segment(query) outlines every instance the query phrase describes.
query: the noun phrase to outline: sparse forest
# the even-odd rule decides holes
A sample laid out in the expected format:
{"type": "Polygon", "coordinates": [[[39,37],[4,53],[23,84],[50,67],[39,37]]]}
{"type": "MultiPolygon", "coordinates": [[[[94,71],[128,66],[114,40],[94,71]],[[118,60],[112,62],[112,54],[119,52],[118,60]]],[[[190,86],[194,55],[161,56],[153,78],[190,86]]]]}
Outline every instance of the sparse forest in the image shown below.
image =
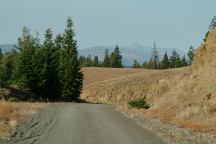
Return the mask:
{"type": "Polygon", "coordinates": [[[163,69],[176,68],[183,67],[191,65],[193,60],[194,54],[194,48],[191,46],[189,49],[188,53],[187,54],[187,58],[185,55],[181,57],[177,52],[176,50],[173,50],[171,55],[169,57],[167,53],[168,52],[165,52],[162,59],[160,61],[159,56],[159,55],[155,47],[154,50],[153,48],[151,59],[149,61],[145,61],[142,66],[135,60],[134,59],[134,63],[133,67],[136,68],[156,69],[163,69]]]}

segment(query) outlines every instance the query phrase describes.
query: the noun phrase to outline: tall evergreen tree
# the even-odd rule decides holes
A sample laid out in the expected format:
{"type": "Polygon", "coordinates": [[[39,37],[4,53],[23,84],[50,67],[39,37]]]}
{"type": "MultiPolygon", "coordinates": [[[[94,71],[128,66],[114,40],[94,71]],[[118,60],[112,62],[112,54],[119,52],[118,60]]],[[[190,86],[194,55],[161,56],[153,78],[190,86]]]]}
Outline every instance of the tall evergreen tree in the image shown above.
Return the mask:
{"type": "Polygon", "coordinates": [[[167,54],[167,52],[165,52],[163,59],[161,62],[160,67],[162,69],[168,69],[170,66],[169,58],[167,54]]]}
{"type": "Polygon", "coordinates": [[[188,66],[188,64],[185,56],[183,56],[181,60],[181,63],[183,67],[188,66]]]}
{"type": "Polygon", "coordinates": [[[14,72],[15,64],[17,57],[17,52],[14,50],[10,51],[12,52],[6,53],[6,54],[2,56],[2,60],[0,64],[0,87],[5,87],[10,86],[10,85],[12,81],[12,77],[14,72]]]}
{"type": "Polygon", "coordinates": [[[104,61],[103,62],[104,67],[110,67],[110,58],[109,53],[107,48],[105,51],[104,61]]]}
{"type": "Polygon", "coordinates": [[[135,59],[133,64],[133,68],[141,68],[141,67],[138,61],[135,59]]]}
{"type": "Polygon", "coordinates": [[[55,47],[57,50],[61,50],[63,45],[63,38],[61,34],[58,34],[55,39],[55,47]]]}
{"type": "Polygon", "coordinates": [[[149,68],[151,69],[155,69],[159,68],[159,58],[158,51],[156,49],[156,43],[154,43],[154,47],[152,53],[151,58],[149,62],[149,68]]]}
{"type": "Polygon", "coordinates": [[[41,78],[42,82],[41,84],[43,89],[43,93],[48,99],[53,101],[58,99],[60,95],[60,91],[59,87],[60,87],[59,68],[59,63],[60,51],[58,43],[55,47],[53,40],[53,34],[51,29],[48,29],[45,34],[45,39],[43,47],[44,55],[44,59],[43,68],[41,74],[41,78]]]}
{"type": "Polygon", "coordinates": [[[170,57],[170,68],[175,68],[176,66],[176,60],[178,56],[177,52],[175,51],[177,50],[173,50],[172,55],[170,57]]]}
{"type": "Polygon", "coordinates": [[[86,60],[86,65],[87,67],[91,67],[93,64],[91,57],[91,55],[89,54],[86,60]]]}
{"type": "Polygon", "coordinates": [[[32,59],[34,55],[35,52],[36,42],[35,38],[32,37],[28,28],[24,27],[23,30],[22,35],[18,40],[18,46],[20,53],[18,58],[16,72],[15,76],[17,80],[16,80],[19,85],[20,86],[21,86],[28,89],[29,90],[34,92],[37,88],[36,82],[36,78],[33,66],[32,65],[32,59]]]}
{"type": "Polygon", "coordinates": [[[179,55],[177,55],[175,63],[175,68],[177,68],[182,67],[182,63],[180,62],[182,62],[179,55]]]}
{"type": "Polygon", "coordinates": [[[74,100],[78,98],[79,98],[82,89],[83,75],[81,71],[80,64],[78,59],[77,44],[76,40],[74,40],[75,33],[74,33],[72,20],[70,16],[67,20],[67,27],[65,30],[65,31],[63,39],[63,48],[61,53],[60,62],[60,71],[62,87],[62,97],[68,100],[74,100]]]}
{"type": "Polygon", "coordinates": [[[98,67],[99,65],[99,60],[98,56],[95,56],[94,58],[93,65],[94,67],[98,67]]]}
{"type": "Polygon", "coordinates": [[[188,60],[189,58],[188,64],[191,65],[193,60],[194,54],[195,56],[194,48],[191,46],[189,49],[188,54],[187,52],[188,60]]]}
{"type": "Polygon", "coordinates": [[[118,46],[118,45],[114,48],[116,49],[112,52],[111,57],[111,66],[114,68],[122,68],[123,67],[122,64],[122,56],[120,54],[120,50],[118,46]]]}
{"type": "Polygon", "coordinates": [[[80,56],[79,58],[79,62],[81,66],[82,67],[86,67],[87,65],[87,60],[85,56],[80,56]]]}

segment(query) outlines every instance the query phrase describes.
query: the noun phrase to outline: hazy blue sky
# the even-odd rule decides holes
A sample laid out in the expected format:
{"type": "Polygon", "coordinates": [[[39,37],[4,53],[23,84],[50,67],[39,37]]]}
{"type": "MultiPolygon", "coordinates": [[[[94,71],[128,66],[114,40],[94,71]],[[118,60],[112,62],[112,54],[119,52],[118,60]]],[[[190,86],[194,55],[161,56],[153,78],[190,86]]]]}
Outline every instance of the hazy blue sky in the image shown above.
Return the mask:
{"type": "Polygon", "coordinates": [[[159,46],[168,47],[172,47],[178,49],[187,49],[191,45],[198,46],[202,41],[211,19],[216,13],[216,0],[0,0],[0,44],[16,43],[18,37],[21,33],[22,27],[27,26],[31,28],[32,32],[39,31],[41,37],[43,35],[45,30],[50,26],[56,34],[64,31],[66,18],[71,15],[75,24],[76,38],[81,48],[84,48],[94,46],[110,46],[118,43],[121,46],[129,45],[134,43],[138,43],[147,46],[153,45],[154,40],[159,46]]]}

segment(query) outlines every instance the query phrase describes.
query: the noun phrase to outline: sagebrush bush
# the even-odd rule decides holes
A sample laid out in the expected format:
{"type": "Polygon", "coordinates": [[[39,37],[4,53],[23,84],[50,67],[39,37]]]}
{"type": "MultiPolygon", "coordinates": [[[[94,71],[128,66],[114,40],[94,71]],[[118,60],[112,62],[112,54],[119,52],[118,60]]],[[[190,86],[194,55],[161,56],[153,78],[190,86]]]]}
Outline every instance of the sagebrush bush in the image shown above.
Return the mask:
{"type": "Polygon", "coordinates": [[[151,108],[150,107],[150,105],[144,100],[146,99],[136,99],[138,100],[133,100],[128,102],[128,106],[131,108],[145,109],[151,108]]]}

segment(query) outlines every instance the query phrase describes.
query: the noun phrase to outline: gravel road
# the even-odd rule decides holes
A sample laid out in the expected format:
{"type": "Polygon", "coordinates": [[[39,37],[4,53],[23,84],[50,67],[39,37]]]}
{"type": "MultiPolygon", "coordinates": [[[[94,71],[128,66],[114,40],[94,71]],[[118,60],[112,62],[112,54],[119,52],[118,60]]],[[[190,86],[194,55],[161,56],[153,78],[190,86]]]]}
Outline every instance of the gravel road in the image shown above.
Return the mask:
{"type": "Polygon", "coordinates": [[[42,110],[28,121],[18,127],[17,131],[14,135],[11,140],[2,142],[0,143],[17,144],[161,144],[165,143],[152,133],[142,128],[133,120],[126,117],[120,113],[115,111],[111,106],[98,104],[55,104],[52,106],[42,110]]]}

